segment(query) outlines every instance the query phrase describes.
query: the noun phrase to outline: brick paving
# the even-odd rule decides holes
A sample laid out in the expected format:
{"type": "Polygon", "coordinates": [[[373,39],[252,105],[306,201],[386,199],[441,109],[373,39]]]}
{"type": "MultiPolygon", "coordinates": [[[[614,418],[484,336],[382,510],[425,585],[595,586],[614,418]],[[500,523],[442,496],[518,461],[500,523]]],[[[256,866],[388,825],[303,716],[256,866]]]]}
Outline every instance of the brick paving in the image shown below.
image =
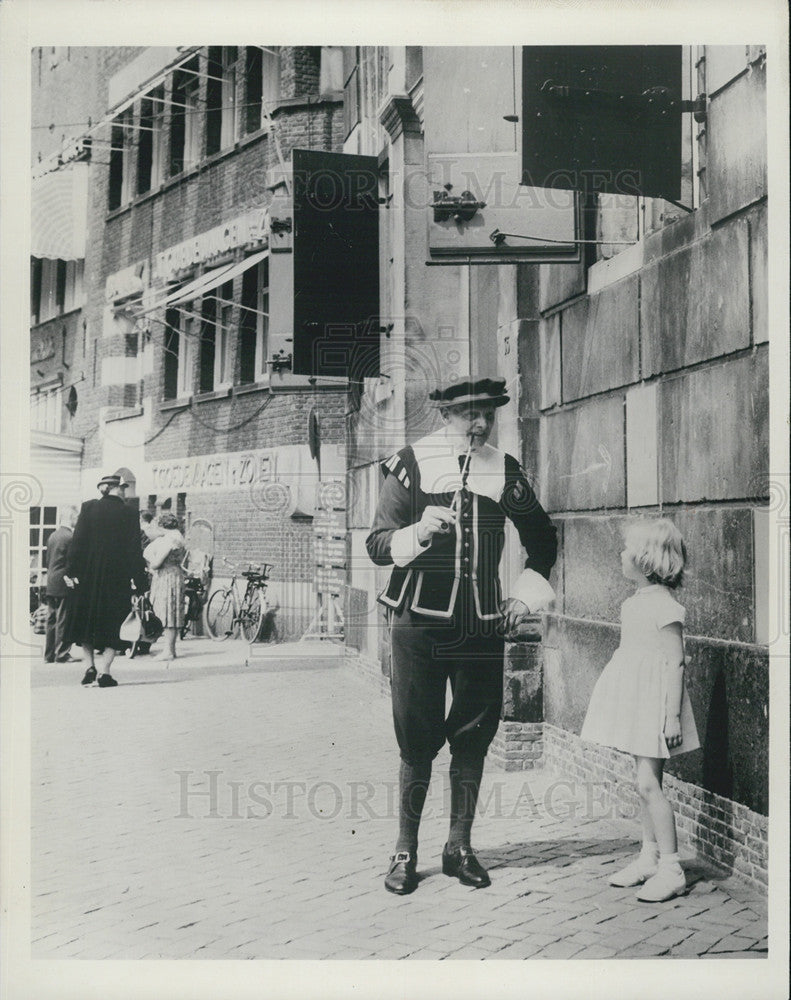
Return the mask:
{"type": "Polygon", "coordinates": [[[606,878],[637,848],[637,822],[596,813],[587,789],[545,770],[505,773],[487,769],[473,843],[492,876],[492,887],[476,892],[442,875],[439,862],[447,827],[447,753],[439,755],[421,833],[418,891],[404,899],[385,892],[381,881],[393,843],[397,762],[388,701],[365,680],[314,648],[276,647],[246,664],[246,646],[189,639],[181,646],[185,655],[167,668],[144,659],[116,662],[117,689],[81,688],[82,665],[32,665],[32,959],[448,959],[767,958],[767,911],[764,893],[693,860],[684,861],[690,891],[684,897],[659,905],[636,902],[633,890],[610,887],[606,878]]]}

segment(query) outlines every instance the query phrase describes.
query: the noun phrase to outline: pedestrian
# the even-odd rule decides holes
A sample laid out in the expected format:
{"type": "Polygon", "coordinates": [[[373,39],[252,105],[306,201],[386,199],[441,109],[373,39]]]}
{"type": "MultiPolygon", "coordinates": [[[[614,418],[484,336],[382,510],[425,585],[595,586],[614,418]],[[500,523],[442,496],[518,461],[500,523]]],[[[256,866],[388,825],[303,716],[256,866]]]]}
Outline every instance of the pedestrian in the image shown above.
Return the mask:
{"type": "Polygon", "coordinates": [[[685,610],[672,594],[681,584],[687,555],[682,537],[671,520],[664,518],[639,521],[627,530],[621,558],[622,574],[637,585],[636,593],[622,605],[620,645],[596,682],[581,733],[581,738],[632,754],[635,759],[637,785],[641,803],[642,847],[639,856],[609,880],[615,886],[638,886],[637,899],[661,903],[686,891],[685,876],[679,862],[674,814],[661,786],[666,759],[700,747],[690,700],[684,684],[685,659],[683,637],[685,610]]]}
{"type": "Polygon", "coordinates": [[[46,628],[45,661],[49,663],[56,662],[64,663],[75,661],[70,654],[71,643],[66,641],[66,620],[69,608],[67,597],[69,589],[64,581],[67,556],[71,545],[78,512],[76,506],[67,506],[60,511],[60,523],[47,541],[46,558],[47,573],[46,586],[46,594],[48,609],[46,628]]]}
{"type": "Polygon", "coordinates": [[[146,532],[151,541],[143,552],[151,574],[150,599],[154,612],[161,621],[164,628],[165,648],[154,659],[160,661],[169,661],[176,658],[175,646],[177,633],[184,625],[184,585],[182,565],[186,551],[184,538],[180,531],[177,518],[171,512],[164,512],[155,525],[152,521],[146,532]]]}
{"type": "Polygon", "coordinates": [[[101,498],[87,501],[81,507],[68,556],[64,580],[73,590],[69,628],[70,640],[82,646],[87,669],[82,681],[84,685],[92,684],[97,678],[95,653],[99,653],[98,683],[100,687],[113,687],[118,684],[109,672],[116,653],[124,645],[119,636],[120,627],[130,611],[132,583],[141,593],[146,587],[145,569],[140,547],[137,517],[134,510],[126,505],[122,497],[122,481],[119,475],[106,475],[97,484],[101,498]]]}
{"type": "Polygon", "coordinates": [[[417,887],[418,831],[434,758],[447,739],[450,746],[451,827],[442,857],[443,872],[468,886],[487,887],[491,880],[471,847],[471,831],[487,749],[498,727],[502,701],[504,637],[553,594],[546,580],[556,557],[556,532],[515,458],[488,444],[497,408],[509,402],[503,379],[454,382],[429,396],[443,420],[441,429],[404,448],[383,464],[384,480],[366,549],[376,565],[394,567],[379,599],[388,609],[390,624],[393,720],[401,759],[399,778],[399,832],[384,884],[391,893],[408,894],[417,887]],[[501,602],[498,569],[503,548],[505,518],[511,519],[528,554],[527,565],[507,601],[501,602]],[[449,680],[453,700],[446,719],[445,700],[449,680]]]}

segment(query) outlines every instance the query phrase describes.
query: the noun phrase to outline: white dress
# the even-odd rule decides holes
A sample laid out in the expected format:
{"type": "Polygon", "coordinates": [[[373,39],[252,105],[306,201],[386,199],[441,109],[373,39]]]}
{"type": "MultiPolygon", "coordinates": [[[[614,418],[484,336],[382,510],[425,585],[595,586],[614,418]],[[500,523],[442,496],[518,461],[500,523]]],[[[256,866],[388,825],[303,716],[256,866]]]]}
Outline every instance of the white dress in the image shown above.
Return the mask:
{"type": "Polygon", "coordinates": [[[673,597],[669,589],[661,585],[652,585],[639,590],[622,604],[620,645],[596,682],[581,733],[581,738],[639,756],[661,759],[696,749],[700,746],[689,696],[684,688],[680,713],[682,744],[669,750],[663,734],[668,678],[669,673],[665,642],[660,630],[674,621],[684,625],[685,610],[673,597]]]}

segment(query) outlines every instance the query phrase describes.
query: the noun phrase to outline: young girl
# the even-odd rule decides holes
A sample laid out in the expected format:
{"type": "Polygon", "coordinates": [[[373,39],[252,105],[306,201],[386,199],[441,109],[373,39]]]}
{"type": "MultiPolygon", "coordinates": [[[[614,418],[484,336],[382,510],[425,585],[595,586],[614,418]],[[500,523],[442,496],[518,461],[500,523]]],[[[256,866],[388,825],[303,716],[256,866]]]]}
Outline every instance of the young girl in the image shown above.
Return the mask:
{"type": "Polygon", "coordinates": [[[609,880],[615,886],[641,886],[636,898],[654,902],[665,901],[686,891],[685,876],[679,863],[674,815],[661,787],[665,759],[700,747],[689,697],[684,688],[684,653],[682,629],[686,612],[671,593],[680,585],[687,553],[679,531],[669,519],[639,521],[627,531],[621,559],[623,576],[637,584],[636,593],[622,604],[620,645],[595,685],[581,734],[581,738],[633,754],[641,803],[642,848],[638,857],[609,880]]]}

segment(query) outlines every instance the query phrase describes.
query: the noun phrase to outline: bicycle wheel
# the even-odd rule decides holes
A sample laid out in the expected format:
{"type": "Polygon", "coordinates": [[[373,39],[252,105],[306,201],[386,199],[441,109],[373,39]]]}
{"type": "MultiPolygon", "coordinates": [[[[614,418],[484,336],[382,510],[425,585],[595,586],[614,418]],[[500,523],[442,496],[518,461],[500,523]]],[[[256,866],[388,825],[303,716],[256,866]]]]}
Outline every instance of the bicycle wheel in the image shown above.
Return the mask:
{"type": "Polygon", "coordinates": [[[243,636],[250,643],[255,642],[260,634],[265,611],[265,605],[260,591],[254,590],[247,596],[240,612],[240,625],[243,636]]]}
{"type": "Polygon", "coordinates": [[[219,590],[212,595],[204,609],[204,623],[207,634],[215,641],[223,641],[233,634],[234,622],[234,601],[232,592],[219,590]]]}

